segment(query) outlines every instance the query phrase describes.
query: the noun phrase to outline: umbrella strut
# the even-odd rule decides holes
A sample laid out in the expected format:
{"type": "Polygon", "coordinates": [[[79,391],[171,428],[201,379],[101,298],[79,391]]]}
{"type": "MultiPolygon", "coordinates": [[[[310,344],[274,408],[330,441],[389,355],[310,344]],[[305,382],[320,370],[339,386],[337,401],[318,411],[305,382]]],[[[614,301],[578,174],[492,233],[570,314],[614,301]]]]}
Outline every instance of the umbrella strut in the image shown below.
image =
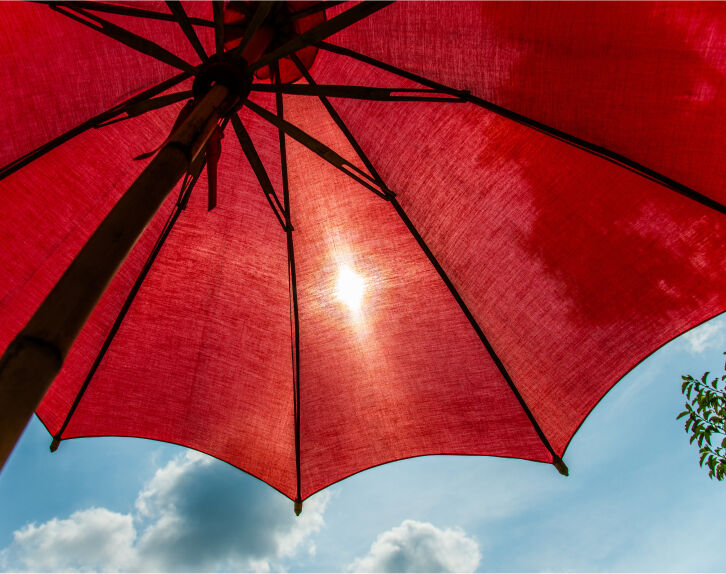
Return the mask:
{"type": "Polygon", "coordinates": [[[174,133],[106,217],[24,328],[13,340],[0,360],[0,469],[5,462],[35,409],[58,373],[71,346],[113,276],[170,192],[205,150],[208,140],[218,127],[219,121],[229,115],[249,94],[252,75],[243,59],[230,60],[218,58],[200,69],[195,82],[198,102],[189,116],[174,133]]]}

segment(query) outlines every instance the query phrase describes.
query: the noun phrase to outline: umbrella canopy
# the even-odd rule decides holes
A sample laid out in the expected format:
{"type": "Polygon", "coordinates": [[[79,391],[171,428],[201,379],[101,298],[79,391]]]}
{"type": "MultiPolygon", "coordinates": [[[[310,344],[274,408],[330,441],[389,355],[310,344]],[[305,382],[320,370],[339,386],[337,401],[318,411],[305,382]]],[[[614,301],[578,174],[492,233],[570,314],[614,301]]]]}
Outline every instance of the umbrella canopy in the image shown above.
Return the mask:
{"type": "Polygon", "coordinates": [[[222,49],[221,19],[230,51],[240,42],[262,43],[251,93],[224,131],[216,174],[216,207],[204,171],[189,196],[191,175],[164,203],[101,298],[36,412],[55,439],[102,435],[137,436],[178,443],[226,460],[298,501],[362,469],[399,459],[429,454],[477,454],[545,461],[567,472],[560,459],[577,429],[604,394],[637,363],[676,336],[726,309],[723,275],[726,270],[726,133],[726,10],[721,3],[398,3],[390,5],[300,4],[222,8],[208,3],[83,4],[56,3],[0,5],[2,67],[0,180],[0,349],[7,348],[147,161],[136,158],[165,142],[206,56],[222,49]]]}

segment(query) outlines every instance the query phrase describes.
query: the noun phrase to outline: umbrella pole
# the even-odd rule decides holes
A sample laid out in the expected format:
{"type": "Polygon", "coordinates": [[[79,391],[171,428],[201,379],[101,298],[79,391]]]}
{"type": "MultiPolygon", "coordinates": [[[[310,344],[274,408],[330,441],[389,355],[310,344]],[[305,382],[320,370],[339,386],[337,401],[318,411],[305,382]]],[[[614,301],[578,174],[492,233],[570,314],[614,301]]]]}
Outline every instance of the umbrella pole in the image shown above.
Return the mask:
{"type": "Polygon", "coordinates": [[[209,90],[102,222],[21,332],[16,336],[0,359],[0,468],[1,470],[32,415],[59,371],[72,344],[118,269],[159,208],[194,160],[204,149],[220,118],[230,111],[240,98],[219,82],[209,90]]]}

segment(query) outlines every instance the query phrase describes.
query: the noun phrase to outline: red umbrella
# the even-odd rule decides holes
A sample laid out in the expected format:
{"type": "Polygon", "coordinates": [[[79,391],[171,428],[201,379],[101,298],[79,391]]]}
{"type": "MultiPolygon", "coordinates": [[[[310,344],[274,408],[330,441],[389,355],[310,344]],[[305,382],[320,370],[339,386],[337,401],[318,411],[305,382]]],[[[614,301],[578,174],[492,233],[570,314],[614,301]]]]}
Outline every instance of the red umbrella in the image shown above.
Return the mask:
{"type": "Polygon", "coordinates": [[[726,137],[722,123],[726,102],[726,11],[721,3],[345,3],[215,4],[59,3],[2,5],[2,163],[0,269],[0,397],[4,460],[34,408],[55,440],[98,435],[138,436],[177,443],[214,455],[260,478],[298,503],[324,487],[373,465],[425,454],[487,454],[552,463],[566,475],[562,456],[578,427],[606,392],[631,368],[667,341],[724,310],[726,137]],[[146,228],[104,293],[106,279],[146,228]],[[147,167],[149,153],[164,142],[147,167]]]}

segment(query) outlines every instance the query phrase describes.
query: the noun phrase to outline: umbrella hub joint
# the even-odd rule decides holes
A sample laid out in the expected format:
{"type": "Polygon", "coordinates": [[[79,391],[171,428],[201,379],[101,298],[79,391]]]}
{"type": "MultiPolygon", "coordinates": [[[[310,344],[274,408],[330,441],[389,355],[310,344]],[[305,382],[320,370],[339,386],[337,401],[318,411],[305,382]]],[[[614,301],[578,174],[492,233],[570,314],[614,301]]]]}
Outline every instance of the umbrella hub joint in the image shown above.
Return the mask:
{"type": "Polygon", "coordinates": [[[211,56],[208,61],[199,67],[193,85],[193,94],[196,102],[200,101],[213,86],[220,84],[228,88],[231,94],[236,95],[239,99],[235,109],[239,109],[250,94],[253,78],[253,74],[249,69],[247,62],[242,58],[228,52],[211,56]]]}

